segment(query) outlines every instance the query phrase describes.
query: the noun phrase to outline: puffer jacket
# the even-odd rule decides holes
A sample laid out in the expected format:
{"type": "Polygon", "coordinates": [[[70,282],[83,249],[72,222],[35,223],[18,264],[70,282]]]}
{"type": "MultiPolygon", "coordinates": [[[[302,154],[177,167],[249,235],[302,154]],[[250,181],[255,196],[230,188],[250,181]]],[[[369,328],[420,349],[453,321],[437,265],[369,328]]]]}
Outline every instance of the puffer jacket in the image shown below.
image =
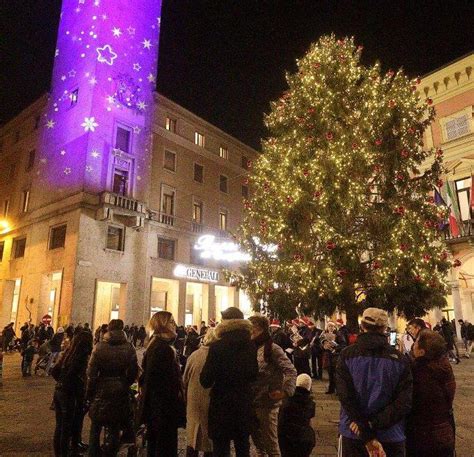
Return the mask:
{"type": "Polygon", "coordinates": [[[256,382],[252,386],[254,394],[254,403],[256,408],[274,408],[281,404],[281,401],[273,400],[269,397],[269,393],[276,390],[281,390],[289,397],[293,395],[295,390],[297,373],[295,367],[288,358],[281,347],[274,343],[271,344],[271,359],[266,361],[264,355],[265,344],[261,345],[257,350],[257,359],[259,370],[256,382]]]}
{"type": "Polygon", "coordinates": [[[122,423],[130,418],[130,394],[129,389],[132,383],[136,380],[138,372],[137,356],[135,350],[127,340],[124,332],[116,330],[105,334],[102,342],[96,345],[92,353],[87,371],[88,380],[86,398],[91,402],[90,406],[89,415],[93,421],[105,424],[111,424],[122,423]]]}

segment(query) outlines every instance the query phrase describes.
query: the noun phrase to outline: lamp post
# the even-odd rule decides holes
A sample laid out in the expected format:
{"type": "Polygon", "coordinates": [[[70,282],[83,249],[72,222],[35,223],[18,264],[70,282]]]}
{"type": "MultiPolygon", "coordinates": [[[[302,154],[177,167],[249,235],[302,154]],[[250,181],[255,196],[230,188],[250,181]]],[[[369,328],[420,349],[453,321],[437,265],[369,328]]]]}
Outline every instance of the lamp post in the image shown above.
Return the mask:
{"type": "Polygon", "coordinates": [[[6,233],[10,230],[10,226],[7,220],[0,220],[0,234],[2,234],[6,233]]]}

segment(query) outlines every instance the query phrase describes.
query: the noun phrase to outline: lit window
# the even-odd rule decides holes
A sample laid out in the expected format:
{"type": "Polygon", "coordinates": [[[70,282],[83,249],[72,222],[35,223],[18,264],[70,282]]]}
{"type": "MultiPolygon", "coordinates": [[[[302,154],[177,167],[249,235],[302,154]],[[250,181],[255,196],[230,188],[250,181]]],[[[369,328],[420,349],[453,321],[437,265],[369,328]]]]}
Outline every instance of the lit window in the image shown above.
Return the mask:
{"type": "Polygon", "coordinates": [[[195,144],[201,147],[204,147],[205,145],[205,139],[204,135],[196,131],[195,134],[195,144]]]}
{"type": "Polygon", "coordinates": [[[26,245],[26,238],[19,238],[21,239],[16,239],[13,241],[13,245],[12,254],[13,258],[20,258],[24,257],[25,253],[26,245]]]}
{"type": "Polygon", "coordinates": [[[35,150],[33,150],[29,152],[28,161],[26,168],[26,171],[29,171],[33,169],[35,161],[35,150]]]}
{"type": "Polygon", "coordinates": [[[246,156],[242,156],[241,159],[241,167],[247,170],[249,167],[249,160],[246,156]]]}
{"type": "Polygon", "coordinates": [[[71,107],[76,105],[78,101],[78,96],[79,90],[78,88],[71,92],[70,97],[71,103],[71,107]]]}
{"type": "Polygon", "coordinates": [[[176,119],[170,118],[171,117],[166,117],[166,121],[165,126],[166,130],[170,131],[171,132],[176,133],[176,127],[177,123],[176,119]]]}
{"type": "Polygon", "coordinates": [[[65,224],[63,225],[51,228],[50,234],[49,249],[51,250],[64,247],[65,246],[66,234],[66,230],[67,226],[65,224]]]}
{"type": "Polygon", "coordinates": [[[200,183],[203,183],[203,166],[199,164],[195,163],[194,166],[194,180],[200,183]]]}
{"type": "Polygon", "coordinates": [[[243,184],[241,189],[242,193],[242,196],[243,198],[248,199],[248,186],[244,185],[243,184]]]}
{"type": "Polygon", "coordinates": [[[456,181],[456,190],[459,207],[461,219],[465,221],[471,220],[470,201],[471,181],[470,177],[469,177],[456,181]]]}
{"type": "Polygon", "coordinates": [[[112,188],[113,193],[124,196],[127,196],[128,192],[129,176],[129,171],[115,168],[114,169],[112,188]]]}
{"type": "Polygon", "coordinates": [[[219,229],[223,231],[225,231],[227,230],[228,222],[228,214],[227,210],[223,209],[220,209],[219,214],[219,229]]]}
{"type": "Polygon", "coordinates": [[[203,209],[203,205],[202,202],[198,201],[194,201],[193,204],[193,222],[198,224],[202,224],[203,209]]]}
{"type": "Polygon", "coordinates": [[[445,122],[446,135],[446,139],[449,141],[460,137],[470,133],[469,117],[466,113],[461,116],[456,117],[445,122]]]}
{"type": "Polygon", "coordinates": [[[164,168],[170,171],[176,171],[176,155],[175,153],[168,150],[165,150],[164,155],[164,168]]]}
{"type": "Polygon", "coordinates": [[[224,159],[228,160],[229,156],[228,148],[221,146],[219,150],[219,157],[223,158],[224,159]]]}
{"type": "Polygon", "coordinates": [[[106,248],[112,250],[120,251],[124,251],[124,229],[119,227],[109,225],[107,232],[107,239],[106,248]]]}
{"type": "Polygon", "coordinates": [[[25,190],[22,194],[22,206],[21,206],[23,214],[24,212],[25,214],[28,210],[30,196],[30,192],[29,190],[25,190]]]}
{"type": "Polygon", "coordinates": [[[117,126],[116,133],[115,144],[115,148],[127,153],[130,153],[131,134],[131,130],[127,128],[121,126],[117,126]]]}
{"type": "Polygon", "coordinates": [[[9,211],[9,207],[10,203],[9,199],[5,199],[4,201],[3,210],[3,216],[6,217],[8,216],[9,211]]]}
{"type": "Polygon", "coordinates": [[[6,242],[2,241],[0,243],[0,262],[2,262],[4,253],[4,247],[5,243],[6,242]]]}
{"type": "Polygon", "coordinates": [[[228,191],[228,180],[227,176],[223,175],[220,175],[219,186],[220,191],[227,193],[228,191]]]}
{"type": "Polygon", "coordinates": [[[166,239],[162,238],[158,238],[158,257],[163,259],[170,260],[174,260],[175,258],[175,240],[166,239]]]}

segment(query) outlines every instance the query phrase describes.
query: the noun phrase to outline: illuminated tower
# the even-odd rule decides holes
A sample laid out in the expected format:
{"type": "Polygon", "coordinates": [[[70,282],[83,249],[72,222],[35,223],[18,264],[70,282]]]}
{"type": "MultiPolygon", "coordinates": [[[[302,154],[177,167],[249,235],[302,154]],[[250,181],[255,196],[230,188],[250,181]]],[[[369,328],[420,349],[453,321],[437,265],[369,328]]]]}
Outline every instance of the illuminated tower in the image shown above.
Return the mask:
{"type": "Polygon", "coordinates": [[[150,144],[153,107],[153,93],[155,89],[160,25],[161,0],[63,0],[49,101],[44,117],[44,129],[40,155],[39,185],[46,191],[35,203],[39,206],[50,201],[52,196],[60,198],[80,192],[97,194],[105,190],[146,201],[150,160],[150,144]]]}

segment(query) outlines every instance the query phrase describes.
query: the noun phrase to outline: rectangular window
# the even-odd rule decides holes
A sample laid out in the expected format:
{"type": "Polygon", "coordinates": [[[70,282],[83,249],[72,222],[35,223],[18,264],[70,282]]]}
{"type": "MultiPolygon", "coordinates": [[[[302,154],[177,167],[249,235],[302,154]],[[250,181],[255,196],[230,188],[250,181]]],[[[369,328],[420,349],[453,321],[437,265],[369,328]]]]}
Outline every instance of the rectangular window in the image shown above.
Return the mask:
{"type": "Polygon", "coordinates": [[[242,197],[246,199],[248,199],[248,186],[244,185],[242,185],[241,188],[242,197]]]}
{"type": "Polygon", "coordinates": [[[195,163],[194,166],[194,180],[200,183],[203,183],[203,166],[199,164],[195,163]]]}
{"type": "Polygon", "coordinates": [[[164,259],[170,260],[174,260],[175,258],[175,240],[166,239],[162,238],[158,238],[158,257],[164,259]]]}
{"type": "Polygon", "coordinates": [[[26,171],[29,171],[33,169],[35,162],[35,150],[33,150],[29,152],[28,161],[26,168],[26,171]]]}
{"type": "Polygon", "coordinates": [[[198,224],[202,224],[203,218],[203,203],[200,201],[194,201],[193,204],[193,222],[198,224]]]}
{"type": "Polygon", "coordinates": [[[3,216],[6,217],[8,216],[9,211],[9,207],[10,203],[9,199],[5,199],[4,201],[3,210],[3,216]]]}
{"type": "Polygon", "coordinates": [[[195,144],[201,147],[205,147],[205,136],[202,134],[196,131],[195,134],[195,144]]]}
{"type": "Polygon", "coordinates": [[[227,160],[229,159],[229,152],[227,147],[221,146],[220,145],[219,152],[219,157],[220,157],[227,160]]]}
{"type": "Polygon", "coordinates": [[[115,148],[127,153],[130,153],[131,147],[130,148],[131,138],[131,130],[122,126],[117,126],[116,133],[115,144],[115,148]]]}
{"type": "Polygon", "coordinates": [[[124,251],[124,228],[109,225],[107,232],[107,239],[106,248],[112,250],[120,251],[124,251]]]}
{"type": "Polygon", "coordinates": [[[228,180],[227,176],[223,175],[220,175],[219,186],[220,191],[227,193],[228,191],[228,180]]]}
{"type": "Polygon", "coordinates": [[[175,203],[175,190],[168,186],[164,185],[162,186],[161,205],[161,215],[160,222],[169,225],[174,225],[175,203]]]}
{"type": "Polygon", "coordinates": [[[458,202],[461,218],[463,221],[467,221],[471,219],[470,202],[471,179],[472,178],[469,177],[456,181],[456,189],[458,202]]]}
{"type": "Polygon", "coordinates": [[[51,250],[59,248],[63,248],[65,246],[66,232],[66,228],[67,228],[66,224],[63,225],[51,228],[50,234],[49,249],[51,250]]]}
{"type": "Polygon", "coordinates": [[[13,258],[20,258],[24,257],[25,253],[26,243],[26,238],[21,238],[19,239],[15,239],[13,242],[13,248],[12,250],[13,258]]]}
{"type": "Polygon", "coordinates": [[[248,157],[244,156],[242,156],[241,159],[241,167],[247,170],[249,169],[249,161],[248,157]]]}
{"type": "Polygon", "coordinates": [[[175,153],[165,149],[164,154],[164,168],[170,171],[176,172],[176,155],[175,153]]]}
{"type": "Polygon", "coordinates": [[[71,92],[70,97],[71,103],[70,105],[71,107],[76,105],[78,101],[78,96],[79,90],[78,88],[71,92]]]}
{"type": "Polygon", "coordinates": [[[225,209],[220,209],[219,212],[219,229],[223,231],[225,231],[227,230],[228,222],[228,211],[225,209]]]}
{"type": "Polygon", "coordinates": [[[112,188],[113,193],[124,196],[127,196],[128,192],[129,171],[118,169],[114,169],[113,184],[113,190],[112,188]]]}
{"type": "Polygon", "coordinates": [[[38,129],[40,125],[41,117],[42,116],[38,115],[35,117],[35,121],[34,128],[36,130],[38,129]]]}
{"type": "Polygon", "coordinates": [[[449,141],[460,137],[470,133],[469,118],[468,114],[463,114],[462,116],[456,117],[445,122],[446,135],[446,139],[449,141]]]}
{"type": "Polygon", "coordinates": [[[166,130],[170,131],[171,132],[176,133],[176,127],[177,123],[176,119],[170,118],[171,117],[166,117],[166,121],[165,126],[166,130]]]}
{"type": "Polygon", "coordinates": [[[30,191],[29,190],[25,190],[22,194],[22,204],[21,209],[22,207],[22,212],[25,213],[28,211],[30,195],[30,191]]]}
{"type": "Polygon", "coordinates": [[[0,243],[0,262],[2,262],[4,253],[4,247],[5,243],[6,242],[2,241],[0,243]]]}

